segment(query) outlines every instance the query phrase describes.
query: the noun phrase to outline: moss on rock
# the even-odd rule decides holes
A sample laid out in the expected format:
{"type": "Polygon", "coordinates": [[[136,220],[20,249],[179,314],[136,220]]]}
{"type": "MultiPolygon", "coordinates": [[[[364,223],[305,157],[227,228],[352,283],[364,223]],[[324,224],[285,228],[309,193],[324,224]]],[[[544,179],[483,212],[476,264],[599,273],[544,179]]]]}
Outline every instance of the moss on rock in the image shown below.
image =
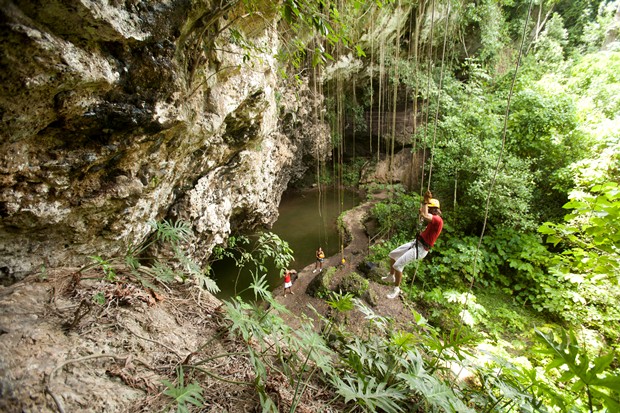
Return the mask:
{"type": "Polygon", "coordinates": [[[376,307],[378,304],[378,297],[375,291],[371,289],[368,289],[362,298],[365,301],[372,307],[376,307]]]}
{"type": "Polygon", "coordinates": [[[330,285],[331,281],[336,271],[336,267],[330,267],[320,272],[319,272],[309,284],[306,291],[307,294],[313,297],[320,298],[326,298],[331,290],[330,285]]]}
{"type": "Polygon", "coordinates": [[[357,297],[361,297],[365,294],[368,289],[369,285],[369,281],[355,272],[351,272],[343,277],[339,285],[339,289],[340,289],[342,293],[350,293],[357,297]]]}
{"type": "Polygon", "coordinates": [[[386,275],[389,271],[388,267],[383,262],[377,263],[369,261],[364,260],[357,266],[357,270],[361,272],[368,280],[376,282],[382,282],[381,278],[386,275]]]}

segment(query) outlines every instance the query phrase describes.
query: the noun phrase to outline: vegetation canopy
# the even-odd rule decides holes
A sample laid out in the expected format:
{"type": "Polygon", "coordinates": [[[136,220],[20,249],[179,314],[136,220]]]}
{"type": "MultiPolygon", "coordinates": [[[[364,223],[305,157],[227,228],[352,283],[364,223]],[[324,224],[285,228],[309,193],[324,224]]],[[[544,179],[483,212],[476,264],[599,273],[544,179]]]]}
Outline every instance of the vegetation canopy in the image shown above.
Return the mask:
{"type": "MultiPolygon", "coordinates": [[[[278,16],[278,63],[283,82],[290,79],[314,85],[317,124],[328,124],[332,139],[331,166],[317,160],[315,184],[357,185],[369,192],[378,187],[387,197],[375,205],[368,219],[377,229],[363,263],[386,273],[388,251],[420,234],[418,211],[423,193],[429,188],[441,202],[445,228],[426,259],[404,269],[402,304],[413,321],[406,324],[376,312],[365,299],[374,281],[354,268],[333,289],[330,283],[341,269],[327,268],[312,284],[312,296],[328,309],[294,328],[284,321],[290,314],[266,281],[267,260],[283,272],[295,256],[286,241],[269,232],[261,232],[254,244],[242,235],[232,236],[211,254],[212,261],[229,255],[239,268],[250,268],[252,300],[233,295],[219,307],[220,336],[237,347],[217,355],[204,355],[209,342],[172,367],[157,396],[166,411],[201,411],[209,404],[204,395],[206,378],[231,382],[214,371],[213,360],[241,358],[249,368],[234,384],[252,389],[263,412],[300,411],[309,391],[324,396],[324,411],[373,412],[620,412],[620,136],[620,0],[285,0],[280,2],[246,1],[221,2],[216,18],[239,7],[245,16],[278,16]],[[364,314],[361,326],[349,323],[351,313],[364,314]],[[399,158],[406,166],[398,174],[399,158]],[[290,390],[285,398],[277,389],[290,390]]],[[[113,257],[92,256],[93,263],[77,273],[98,268],[101,282],[117,286],[129,282],[156,291],[178,283],[215,294],[218,290],[210,265],[201,268],[187,251],[193,237],[191,225],[181,220],[151,223],[150,239],[113,257]]],[[[251,65],[260,47],[241,28],[221,28],[244,53],[244,64],[251,65]]],[[[110,305],[109,296],[93,295],[94,306],[110,305]]],[[[198,56],[202,44],[195,33],[187,34],[198,56]]],[[[204,28],[205,43],[216,35],[204,28]]],[[[187,62],[192,76],[199,61],[187,62]]]]}

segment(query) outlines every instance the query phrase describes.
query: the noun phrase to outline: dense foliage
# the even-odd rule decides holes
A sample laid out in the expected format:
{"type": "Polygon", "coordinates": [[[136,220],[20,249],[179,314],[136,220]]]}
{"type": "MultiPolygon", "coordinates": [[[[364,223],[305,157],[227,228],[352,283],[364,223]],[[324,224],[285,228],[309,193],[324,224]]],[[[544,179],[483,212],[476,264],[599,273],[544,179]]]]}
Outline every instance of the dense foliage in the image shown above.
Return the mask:
{"type": "MultiPolygon", "coordinates": [[[[420,265],[411,265],[404,274],[410,298],[427,305],[430,321],[447,330],[464,323],[477,334],[498,336],[496,321],[476,299],[489,291],[542,314],[541,324],[556,323],[593,339],[599,352],[572,354],[577,345],[574,333],[562,333],[558,336],[539,334],[558,357],[547,368],[548,379],[579,380],[569,388],[550,386],[543,404],[564,410],[591,411],[618,409],[617,366],[606,360],[613,357],[620,339],[618,303],[620,296],[619,240],[618,236],[620,112],[618,96],[620,48],[609,23],[618,16],[619,2],[534,2],[533,14],[527,15],[527,2],[481,2],[475,10],[465,2],[455,6],[461,28],[479,28],[480,48],[466,59],[426,75],[419,69],[406,72],[410,57],[386,58],[391,81],[407,83],[416,98],[428,99],[429,123],[436,108],[440,114],[429,127],[419,129],[412,139],[412,147],[419,145],[433,152],[432,164],[424,164],[428,175],[432,171],[432,189],[442,201],[446,227],[432,254],[420,265]],[[518,27],[528,23],[522,48],[518,27]],[[601,392],[588,387],[595,382],[610,386],[601,392]],[[571,372],[553,376],[553,369],[560,365],[571,372]],[[514,62],[519,52],[524,52],[518,66],[514,62]],[[414,87],[429,82],[431,88],[414,87]],[[511,68],[505,56],[513,58],[511,68]]],[[[390,249],[414,237],[419,230],[417,212],[420,197],[396,187],[390,200],[374,208],[382,233],[390,235],[386,242],[374,248],[374,261],[382,261],[390,249]]],[[[519,318],[510,310],[502,309],[494,315],[505,320],[501,327],[509,331],[520,330],[532,341],[535,337],[531,323],[519,318]]],[[[544,359],[523,349],[534,365],[545,365],[544,359]]],[[[446,24],[446,30],[458,30],[458,25],[446,24]]],[[[514,378],[524,385],[524,377],[514,378]]]]}
{"type": "MultiPolygon", "coordinates": [[[[378,334],[356,340],[338,327],[340,344],[321,342],[320,349],[340,360],[341,374],[316,361],[325,379],[347,403],[354,402],[363,411],[401,411],[413,401],[416,410],[468,411],[616,411],[620,403],[618,369],[615,354],[620,337],[619,241],[620,51],[617,28],[620,2],[608,0],[509,0],[330,1],[286,0],[282,7],[283,20],[293,35],[283,43],[281,60],[293,62],[295,77],[305,68],[323,67],[326,90],[326,118],[332,129],[334,148],[333,172],[317,178],[354,185],[366,160],[346,169],[341,162],[346,134],[369,134],[370,161],[394,154],[394,135],[374,136],[363,118],[369,111],[394,111],[409,101],[421,120],[404,147],[431,154],[424,166],[427,184],[442,201],[445,223],[444,232],[427,260],[404,271],[407,297],[426,309],[425,334],[391,333],[382,327],[389,322],[367,312],[378,334]],[[434,375],[441,363],[466,361],[477,378],[475,387],[460,387],[434,375]],[[494,342],[491,360],[466,358],[464,352],[494,342]],[[555,333],[542,327],[553,324],[564,327],[555,333]],[[368,75],[354,77],[361,66],[368,75]],[[542,348],[532,346],[538,338],[542,348]]],[[[390,249],[411,238],[421,229],[417,215],[420,196],[395,184],[390,199],[373,209],[383,241],[375,246],[370,260],[382,261],[390,249]]],[[[352,295],[343,296],[328,301],[339,311],[350,311],[352,295]]],[[[333,334],[335,320],[324,320],[333,334]]]]}
{"type": "MultiPolygon", "coordinates": [[[[359,120],[372,109],[396,110],[398,91],[404,90],[423,120],[403,147],[432,154],[424,166],[429,185],[442,203],[446,228],[428,258],[405,271],[405,303],[425,310],[414,311],[416,323],[403,330],[393,329],[393,320],[376,315],[352,294],[332,294],[324,288],[321,295],[332,309],[333,317],[321,317],[318,330],[308,322],[294,331],[279,318],[286,310],[272,297],[264,277],[264,259],[272,259],[283,269],[292,257],[287,244],[271,234],[264,234],[253,252],[242,252],[239,265],[252,267],[254,302],[235,297],[224,304],[229,335],[247,344],[241,353],[252,362],[255,387],[264,412],[279,411],[269,389],[270,372],[280,372],[295,390],[291,413],[308,387],[321,385],[341,411],[611,412],[620,410],[620,379],[617,353],[620,340],[620,186],[620,46],[617,39],[620,2],[600,0],[496,0],[338,1],[287,0],[273,5],[282,14],[283,44],[279,54],[286,74],[301,80],[304,72],[322,64],[333,93],[325,98],[334,137],[334,158],[342,159],[346,113],[359,120]],[[360,100],[355,98],[355,86],[347,86],[342,76],[352,76],[353,69],[338,71],[340,59],[354,56],[361,80],[370,78],[360,100]],[[368,335],[351,334],[341,316],[355,308],[366,315],[368,335]],[[452,367],[469,373],[469,380],[455,380],[452,367]]],[[[384,240],[373,247],[371,261],[384,262],[388,251],[420,231],[417,214],[420,196],[395,184],[390,198],[372,211],[384,240]]],[[[176,242],[188,235],[183,224],[154,224],[159,241],[171,242],[178,265],[141,266],[129,253],[124,264],[137,280],[164,282],[189,279],[212,291],[217,288],[204,271],[192,265],[176,242]]],[[[175,381],[166,381],[164,392],[181,411],[204,404],[198,377],[209,373],[197,363],[180,367],[175,381]]],[[[394,155],[393,136],[372,136],[368,146],[376,158],[394,155]]],[[[357,183],[360,163],[349,171],[339,163],[330,179],[357,183]]],[[[113,283],[116,269],[110,260],[93,257],[113,283]]],[[[365,293],[365,280],[354,278],[346,287],[357,295],[365,293]]],[[[236,42],[252,47],[239,31],[233,33],[236,42]]],[[[249,12],[261,1],[243,1],[249,12]]]]}

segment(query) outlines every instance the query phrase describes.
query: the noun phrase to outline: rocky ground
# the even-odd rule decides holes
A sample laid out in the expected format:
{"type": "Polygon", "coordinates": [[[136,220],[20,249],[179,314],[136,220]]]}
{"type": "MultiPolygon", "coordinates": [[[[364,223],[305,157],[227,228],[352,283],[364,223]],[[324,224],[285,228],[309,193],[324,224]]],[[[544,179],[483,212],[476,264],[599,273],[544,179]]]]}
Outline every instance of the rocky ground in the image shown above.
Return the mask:
{"type": "MultiPolygon", "coordinates": [[[[258,398],[253,389],[252,367],[247,357],[239,355],[247,344],[230,338],[220,301],[192,286],[184,285],[154,289],[139,287],[131,283],[99,281],[102,275],[94,270],[78,272],[77,268],[60,268],[33,275],[11,286],[0,289],[0,412],[132,412],[167,411],[176,408],[163,393],[166,389],[162,381],[174,377],[180,367],[188,363],[199,364],[212,373],[201,380],[205,405],[201,412],[245,412],[260,411],[258,398]]],[[[303,315],[316,319],[308,304],[324,315],[328,308],[323,300],[308,296],[305,291],[314,274],[311,265],[301,269],[292,292],[285,297],[281,288],[274,291],[277,300],[291,311],[284,320],[293,327],[300,325],[303,315]]],[[[354,269],[365,257],[369,243],[363,223],[374,200],[349,211],[344,219],[350,234],[350,242],[343,252],[348,264],[338,268],[334,281],[354,269]]],[[[371,281],[370,286],[378,299],[373,311],[402,322],[411,320],[411,313],[399,299],[389,300],[385,297],[392,287],[371,281]]],[[[305,394],[296,412],[337,411],[334,406],[326,408],[322,401],[329,398],[318,388],[310,388],[305,394]]],[[[281,406],[290,406],[292,392],[284,377],[273,373],[267,387],[281,406]]],[[[351,327],[363,325],[362,314],[354,310],[347,321],[351,327]]],[[[323,268],[339,264],[341,256],[327,258],[323,268]]]]}

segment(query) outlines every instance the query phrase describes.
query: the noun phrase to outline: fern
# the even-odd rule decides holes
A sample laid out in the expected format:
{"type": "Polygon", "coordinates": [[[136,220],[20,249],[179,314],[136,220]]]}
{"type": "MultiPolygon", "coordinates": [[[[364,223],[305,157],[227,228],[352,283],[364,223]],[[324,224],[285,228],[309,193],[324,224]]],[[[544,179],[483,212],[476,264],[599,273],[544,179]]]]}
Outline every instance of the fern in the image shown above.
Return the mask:
{"type": "MultiPolygon", "coordinates": [[[[422,380],[415,380],[416,387],[411,387],[411,390],[423,396],[425,403],[431,406],[433,411],[441,411],[459,413],[475,413],[476,411],[470,408],[462,401],[458,397],[451,388],[434,376],[427,376],[422,380]]],[[[409,380],[410,385],[413,383],[409,380]]]]}
{"type": "Polygon", "coordinates": [[[447,412],[456,412],[460,413],[475,412],[461,401],[451,388],[427,371],[424,366],[424,362],[420,353],[414,350],[409,350],[402,358],[402,365],[405,371],[396,376],[407,386],[409,390],[423,397],[424,403],[432,406],[434,410],[440,409],[447,412]]]}
{"type": "Polygon", "coordinates": [[[269,285],[266,278],[266,275],[261,276],[260,278],[254,273],[252,273],[253,278],[253,282],[249,287],[254,291],[254,295],[256,300],[271,300],[272,296],[269,285]]]}
{"type": "Polygon", "coordinates": [[[166,283],[174,281],[174,280],[177,275],[175,271],[170,267],[158,261],[156,261],[151,268],[151,270],[155,278],[160,281],[166,283]]]}
{"type": "Polygon", "coordinates": [[[196,272],[194,275],[196,282],[198,286],[205,289],[213,294],[218,293],[220,289],[216,282],[211,278],[202,272],[196,272]]]}
{"type": "Polygon", "coordinates": [[[255,333],[255,331],[260,331],[260,326],[247,316],[247,312],[252,308],[250,304],[246,303],[239,297],[235,297],[230,301],[224,301],[226,312],[225,318],[231,322],[231,326],[230,329],[231,333],[238,333],[247,342],[255,333]]]}
{"type": "Polygon", "coordinates": [[[149,225],[156,230],[155,235],[156,239],[165,243],[170,243],[175,244],[181,241],[188,240],[192,234],[192,230],[190,224],[180,220],[174,223],[164,220],[160,222],[150,221],[149,225]]]}
{"type": "Polygon", "coordinates": [[[382,333],[385,331],[390,320],[386,317],[378,315],[371,309],[367,306],[359,299],[354,299],[354,302],[357,309],[365,315],[365,319],[369,321],[372,325],[378,327],[382,333]]]}
{"type": "Polygon", "coordinates": [[[587,404],[590,412],[594,412],[594,406],[604,406],[610,411],[620,411],[620,376],[611,372],[609,368],[615,357],[613,352],[595,358],[591,360],[584,348],[581,348],[573,331],[568,332],[562,329],[558,333],[560,341],[556,340],[553,332],[546,333],[536,330],[539,339],[544,346],[539,352],[551,356],[551,361],[546,367],[547,371],[561,368],[562,374],[557,380],[570,386],[570,390],[581,396],[585,392],[587,404]]]}
{"type": "Polygon", "coordinates": [[[183,369],[180,367],[177,372],[178,374],[178,385],[175,385],[169,381],[163,379],[163,383],[167,388],[164,392],[164,394],[174,399],[177,405],[177,413],[188,413],[189,411],[186,405],[188,403],[198,407],[204,407],[204,399],[202,395],[202,388],[194,382],[184,386],[184,376],[183,369]]]}
{"type": "Polygon", "coordinates": [[[293,349],[298,349],[303,354],[310,354],[309,361],[322,370],[326,374],[335,374],[334,365],[334,353],[328,346],[323,337],[312,330],[312,325],[306,322],[301,328],[295,330],[295,339],[289,343],[289,347],[293,349]]]}
{"type": "Polygon", "coordinates": [[[357,337],[353,342],[347,345],[347,358],[348,366],[353,368],[358,375],[366,375],[370,372],[380,377],[384,377],[388,370],[388,365],[383,357],[382,353],[376,351],[375,346],[369,346],[367,342],[363,342],[357,337]]]}
{"type": "Polygon", "coordinates": [[[220,290],[216,283],[200,268],[196,262],[189,258],[181,248],[173,246],[175,257],[179,262],[185,269],[189,275],[193,277],[194,280],[199,287],[207,289],[210,293],[216,293],[220,291],[220,290]]]}
{"type": "Polygon", "coordinates": [[[469,334],[462,328],[453,328],[447,333],[445,332],[440,335],[433,329],[428,329],[429,335],[425,342],[430,349],[436,352],[436,357],[432,363],[433,369],[437,369],[441,361],[463,361],[465,357],[474,355],[467,348],[475,339],[474,335],[469,334]]]}
{"type": "Polygon", "coordinates": [[[350,293],[347,293],[343,295],[338,293],[332,292],[331,295],[331,299],[327,300],[327,304],[333,309],[338,311],[340,313],[344,313],[350,311],[354,308],[354,295],[350,293]]]}
{"type": "Polygon", "coordinates": [[[403,351],[407,351],[414,346],[416,342],[416,338],[412,333],[400,331],[396,331],[398,332],[394,333],[390,340],[390,344],[395,347],[399,350],[399,352],[403,351]]]}
{"type": "Polygon", "coordinates": [[[374,377],[370,377],[367,382],[359,378],[345,377],[345,379],[336,378],[334,382],[337,393],[344,397],[346,403],[353,401],[368,412],[383,411],[387,413],[394,413],[404,411],[397,402],[405,400],[406,396],[402,389],[394,387],[386,387],[386,384],[381,382],[378,383],[374,377]]]}

